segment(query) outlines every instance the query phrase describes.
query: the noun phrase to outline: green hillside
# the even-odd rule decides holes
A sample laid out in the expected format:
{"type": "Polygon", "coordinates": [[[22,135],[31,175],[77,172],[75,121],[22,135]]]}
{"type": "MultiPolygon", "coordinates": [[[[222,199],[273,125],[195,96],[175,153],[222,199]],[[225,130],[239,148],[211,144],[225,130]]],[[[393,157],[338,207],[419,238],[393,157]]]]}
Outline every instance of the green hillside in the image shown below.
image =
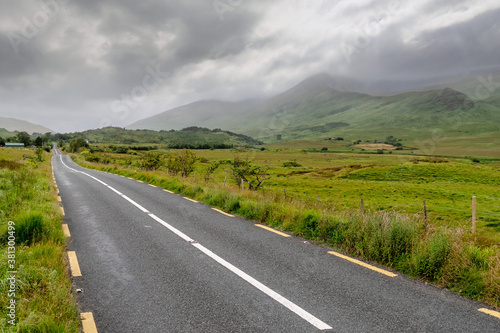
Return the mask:
{"type": "MultiPolygon", "coordinates": [[[[209,104],[196,104],[201,108],[196,112],[190,114],[189,109],[184,109],[183,119],[203,126],[208,123],[256,138],[267,143],[302,140],[320,141],[333,137],[343,137],[346,142],[383,140],[390,135],[403,139],[406,147],[414,147],[438,153],[445,149],[447,153],[453,152],[473,154],[481,150],[490,155],[500,150],[500,88],[493,91],[484,89],[479,97],[476,88],[480,81],[475,76],[444,88],[425,91],[414,91],[391,96],[372,96],[360,93],[336,90],[333,86],[333,78],[326,74],[318,74],[307,79],[288,90],[264,101],[244,109],[238,108],[229,108],[225,111],[211,112],[209,104]],[[198,116],[204,107],[207,114],[211,115],[209,120],[203,120],[198,116]]],[[[168,127],[167,122],[162,122],[158,114],[155,127],[168,127]]],[[[168,111],[160,115],[165,118],[168,111]]]]}
{"type": "Polygon", "coordinates": [[[171,131],[135,130],[130,130],[114,127],[106,127],[106,128],[66,134],[60,134],[57,138],[67,141],[80,137],[89,140],[89,143],[96,144],[113,144],[144,145],[160,145],[171,148],[190,148],[194,149],[201,148],[229,148],[235,146],[240,146],[257,145],[262,143],[252,138],[244,135],[218,129],[211,130],[206,128],[190,127],[179,131],[169,130],[171,131]]]}

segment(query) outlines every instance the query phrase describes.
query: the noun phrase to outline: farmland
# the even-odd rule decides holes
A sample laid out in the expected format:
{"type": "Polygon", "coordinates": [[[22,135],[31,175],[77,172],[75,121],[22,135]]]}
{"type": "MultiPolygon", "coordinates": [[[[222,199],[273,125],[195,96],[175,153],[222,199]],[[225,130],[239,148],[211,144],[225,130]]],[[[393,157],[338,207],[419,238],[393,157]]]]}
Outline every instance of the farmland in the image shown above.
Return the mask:
{"type": "MultiPolygon", "coordinates": [[[[363,198],[365,210],[378,211],[396,211],[409,214],[423,214],[423,203],[425,199],[429,219],[438,225],[455,227],[471,225],[471,198],[476,195],[478,204],[478,238],[480,243],[485,245],[498,244],[500,228],[500,161],[483,159],[476,163],[470,158],[443,158],[393,154],[339,153],[319,150],[315,152],[289,148],[271,148],[264,151],[250,150],[196,150],[198,160],[190,180],[205,184],[204,175],[211,162],[232,159],[237,155],[251,159],[255,164],[268,166],[271,178],[264,183],[263,191],[284,197],[286,191],[287,198],[312,203],[320,201],[321,205],[339,211],[357,210],[363,198]]],[[[100,153],[102,157],[109,163],[139,171],[140,155],[100,153]]],[[[222,184],[228,175],[227,167],[220,166],[210,178],[211,183],[222,184]]],[[[168,151],[159,151],[161,155],[168,151]]]]}

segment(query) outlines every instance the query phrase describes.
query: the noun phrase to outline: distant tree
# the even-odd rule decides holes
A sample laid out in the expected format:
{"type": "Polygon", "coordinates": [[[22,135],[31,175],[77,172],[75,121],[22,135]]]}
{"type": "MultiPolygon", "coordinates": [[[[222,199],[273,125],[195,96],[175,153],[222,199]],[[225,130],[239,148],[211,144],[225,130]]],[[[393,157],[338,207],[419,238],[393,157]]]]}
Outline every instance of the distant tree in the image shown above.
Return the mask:
{"type": "Polygon", "coordinates": [[[41,137],[39,136],[35,139],[34,144],[35,146],[39,147],[43,146],[43,141],[41,137]]]}
{"type": "Polygon", "coordinates": [[[142,156],[141,161],[141,167],[146,170],[155,170],[159,168],[162,164],[162,159],[160,153],[148,152],[142,156]]]}
{"type": "Polygon", "coordinates": [[[229,172],[238,185],[242,182],[247,183],[250,190],[257,190],[261,188],[263,184],[266,180],[270,179],[270,174],[268,173],[269,167],[265,166],[255,165],[251,160],[244,158],[239,157],[235,157],[228,169],[229,172]]]}
{"type": "Polygon", "coordinates": [[[29,146],[31,142],[31,140],[30,136],[27,132],[23,131],[17,134],[16,138],[20,143],[24,143],[25,146],[29,146]]]}
{"type": "Polygon", "coordinates": [[[190,150],[184,149],[186,150],[184,150],[178,154],[179,158],[179,168],[182,175],[182,177],[186,177],[194,171],[194,165],[197,159],[195,153],[190,150]]]}
{"type": "Polygon", "coordinates": [[[212,174],[217,170],[221,163],[220,161],[213,161],[210,165],[206,170],[205,175],[205,181],[207,182],[209,181],[212,174]]]}
{"type": "Polygon", "coordinates": [[[5,146],[5,141],[1,136],[0,139],[0,146],[5,146]]]}
{"type": "Polygon", "coordinates": [[[69,144],[69,152],[74,153],[78,151],[81,147],[89,148],[89,147],[88,143],[82,138],[80,137],[72,140],[71,141],[69,144]]]}

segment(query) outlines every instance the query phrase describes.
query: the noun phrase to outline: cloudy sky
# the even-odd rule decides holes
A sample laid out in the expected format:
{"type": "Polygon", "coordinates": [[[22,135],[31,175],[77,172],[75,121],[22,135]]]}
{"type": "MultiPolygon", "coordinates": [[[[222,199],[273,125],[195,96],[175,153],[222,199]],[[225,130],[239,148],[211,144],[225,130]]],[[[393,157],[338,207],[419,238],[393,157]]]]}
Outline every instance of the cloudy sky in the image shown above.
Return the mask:
{"type": "Polygon", "coordinates": [[[0,116],[19,118],[43,125],[62,133],[111,125],[122,126],[177,106],[202,99],[237,100],[270,96],[287,89],[310,75],[321,72],[373,82],[379,80],[431,81],[440,77],[465,74],[478,69],[500,65],[500,4],[498,0],[467,1],[431,0],[400,1],[338,0],[196,0],[184,1],[162,0],[0,0],[0,116]]]}

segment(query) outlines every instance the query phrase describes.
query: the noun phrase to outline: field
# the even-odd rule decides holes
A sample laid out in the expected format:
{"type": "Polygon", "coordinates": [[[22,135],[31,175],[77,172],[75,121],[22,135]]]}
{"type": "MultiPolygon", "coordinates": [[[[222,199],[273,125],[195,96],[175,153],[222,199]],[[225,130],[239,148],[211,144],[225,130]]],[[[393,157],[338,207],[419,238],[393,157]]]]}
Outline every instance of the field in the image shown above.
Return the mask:
{"type": "MultiPolygon", "coordinates": [[[[427,216],[435,224],[453,227],[461,226],[465,227],[470,226],[472,213],[471,208],[472,196],[476,196],[478,207],[477,239],[479,244],[486,245],[500,244],[500,161],[482,160],[475,164],[471,159],[459,158],[443,158],[390,154],[333,153],[328,151],[312,152],[287,148],[277,148],[264,151],[208,150],[199,150],[195,152],[199,159],[191,176],[203,185],[205,172],[211,162],[230,159],[238,155],[252,159],[255,164],[270,166],[271,179],[264,183],[264,191],[284,196],[286,190],[287,198],[311,203],[320,201],[322,205],[341,211],[358,210],[362,198],[365,210],[378,211],[396,211],[409,214],[423,214],[423,201],[426,200],[427,216]],[[294,162],[286,168],[283,164],[288,162],[294,162]]],[[[111,154],[102,154],[113,163],[139,170],[136,161],[141,157],[124,154],[111,154]]],[[[220,166],[212,176],[210,182],[222,184],[228,175],[226,166],[220,166]]]]}
{"type": "Polygon", "coordinates": [[[80,332],[76,301],[71,290],[71,281],[67,271],[65,238],[61,228],[63,218],[56,199],[57,191],[52,182],[52,172],[49,153],[43,152],[39,157],[31,150],[19,150],[0,148],[0,239],[0,255],[2,259],[0,263],[0,311],[3,315],[0,319],[0,332],[80,332]],[[15,300],[15,307],[11,305],[15,300]],[[17,272],[14,276],[11,271],[17,272]]]}

